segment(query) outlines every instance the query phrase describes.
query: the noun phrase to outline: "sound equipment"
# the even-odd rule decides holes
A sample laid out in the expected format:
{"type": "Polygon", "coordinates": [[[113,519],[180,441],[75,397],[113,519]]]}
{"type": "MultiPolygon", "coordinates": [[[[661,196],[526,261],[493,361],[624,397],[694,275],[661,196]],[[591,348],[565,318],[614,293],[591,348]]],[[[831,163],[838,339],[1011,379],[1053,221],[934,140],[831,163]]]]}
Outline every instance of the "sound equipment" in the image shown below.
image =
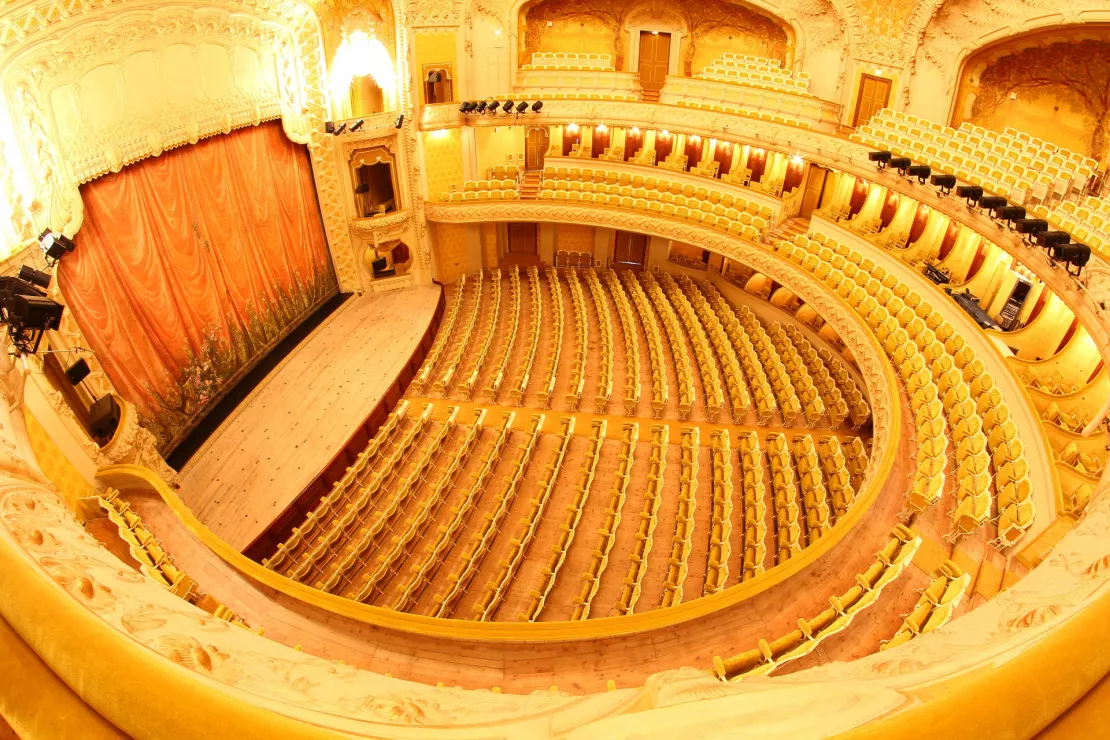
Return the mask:
{"type": "Polygon", "coordinates": [[[1023,206],[1008,205],[999,209],[997,214],[998,218],[1008,221],[1016,221],[1020,219],[1024,219],[1026,215],[1026,211],[1023,206]]]}
{"type": "Polygon", "coordinates": [[[877,162],[885,164],[890,162],[892,155],[890,151],[875,151],[867,153],[869,161],[877,162]]]}
{"type": "Polygon", "coordinates": [[[943,174],[939,174],[937,175],[932,175],[930,180],[932,185],[949,190],[955,186],[957,181],[955,175],[943,174]]]}
{"type": "Polygon", "coordinates": [[[990,210],[998,209],[1007,205],[1007,201],[1004,197],[992,196],[983,196],[979,198],[979,207],[990,210]]]}
{"type": "Polygon", "coordinates": [[[961,186],[956,189],[957,195],[970,201],[978,201],[983,195],[983,188],[980,186],[968,185],[970,186],[961,186]]]}
{"type": "Polygon", "coordinates": [[[932,264],[927,264],[923,273],[935,284],[942,285],[950,282],[950,277],[932,264]]]}
{"type": "Polygon", "coordinates": [[[90,373],[90,368],[85,359],[80,359],[66,370],[65,373],[70,383],[75,386],[81,383],[90,373]]]}
{"type": "Polygon", "coordinates": [[[1058,245],[1066,244],[1070,242],[1070,236],[1067,232],[1059,231],[1043,231],[1035,234],[1034,238],[1036,243],[1042,247],[1052,247],[1058,245]]]}
{"type": "Polygon", "coordinates": [[[988,329],[999,329],[998,325],[979,305],[978,298],[968,291],[960,293],[952,294],[953,299],[972,317],[981,328],[988,329]]]}
{"type": "Polygon", "coordinates": [[[1032,286],[1029,282],[1019,277],[1010,295],[1000,313],[999,323],[1003,330],[1008,331],[1014,328],[1022,308],[1028,296],[1032,286]]]}
{"type": "Polygon", "coordinates": [[[108,394],[96,400],[90,411],[90,424],[94,437],[110,438],[118,427],[121,415],[120,407],[112,395],[108,394]]]}
{"type": "Polygon", "coordinates": [[[1027,234],[1034,234],[1040,232],[1048,231],[1048,222],[1043,219],[1032,219],[1024,218],[1015,221],[1015,229],[1018,233],[1027,234]]]}

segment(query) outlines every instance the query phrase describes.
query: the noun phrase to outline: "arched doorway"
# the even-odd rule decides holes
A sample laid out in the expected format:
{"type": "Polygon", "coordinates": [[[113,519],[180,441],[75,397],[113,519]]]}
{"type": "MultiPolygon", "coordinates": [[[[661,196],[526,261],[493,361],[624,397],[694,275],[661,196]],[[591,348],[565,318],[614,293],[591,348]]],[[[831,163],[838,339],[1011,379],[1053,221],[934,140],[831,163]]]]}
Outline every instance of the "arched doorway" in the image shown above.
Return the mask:
{"type": "Polygon", "coordinates": [[[549,134],[547,128],[536,127],[528,129],[526,136],[525,169],[529,171],[542,170],[544,166],[544,157],[549,145],[549,134]]]}

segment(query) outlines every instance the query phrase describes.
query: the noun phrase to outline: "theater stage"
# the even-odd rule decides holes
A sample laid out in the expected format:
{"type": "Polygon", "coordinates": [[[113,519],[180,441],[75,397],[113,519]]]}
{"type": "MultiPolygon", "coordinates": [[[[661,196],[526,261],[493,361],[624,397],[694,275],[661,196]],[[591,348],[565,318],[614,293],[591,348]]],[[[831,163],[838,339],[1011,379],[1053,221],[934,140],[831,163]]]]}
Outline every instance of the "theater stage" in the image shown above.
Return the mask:
{"type": "Polygon", "coordinates": [[[261,534],[329,463],[383,397],[419,345],[435,313],[440,293],[438,285],[351,297],[266,376],[182,468],[180,496],[202,522],[233,547],[242,550],[261,534]]]}

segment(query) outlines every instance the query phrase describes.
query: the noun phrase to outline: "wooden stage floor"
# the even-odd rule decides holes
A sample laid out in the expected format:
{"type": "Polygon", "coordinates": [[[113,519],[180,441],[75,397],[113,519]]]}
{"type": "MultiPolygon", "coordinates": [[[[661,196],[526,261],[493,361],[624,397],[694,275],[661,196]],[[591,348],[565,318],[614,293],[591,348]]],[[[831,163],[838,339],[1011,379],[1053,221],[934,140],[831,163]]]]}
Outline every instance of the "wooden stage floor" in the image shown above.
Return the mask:
{"type": "Polygon", "coordinates": [[[343,447],[353,432],[369,415],[417,347],[434,315],[440,292],[438,285],[351,297],[281,363],[249,395],[180,471],[182,500],[217,535],[239,550],[246,548],[289,505],[343,447]]]}

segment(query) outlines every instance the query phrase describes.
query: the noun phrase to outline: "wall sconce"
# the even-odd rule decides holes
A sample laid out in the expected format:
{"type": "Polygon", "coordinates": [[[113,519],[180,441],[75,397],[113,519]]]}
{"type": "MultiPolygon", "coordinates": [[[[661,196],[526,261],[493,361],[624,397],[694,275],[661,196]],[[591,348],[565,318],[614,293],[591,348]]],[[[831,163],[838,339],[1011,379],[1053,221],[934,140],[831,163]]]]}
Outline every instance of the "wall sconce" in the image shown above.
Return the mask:
{"type": "Polygon", "coordinates": [[[566,130],[570,133],[578,133],[579,127],[576,123],[572,122],[567,125],[566,130]]]}
{"type": "Polygon", "coordinates": [[[661,138],[666,139],[670,137],[670,134],[668,130],[664,129],[659,134],[661,138]]]}
{"type": "Polygon", "coordinates": [[[598,132],[603,134],[607,132],[608,130],[607,126],[603,123],[602,123],[598,125],[596,129],[598,132]]]}
{"type": "Polygon", "coordinates": [[[431,138],[436,139],[443,139],[447,137],[449,133],[448,129],[438,129],[430,131],[431,138]]]}
{"type": "Polygon", "coordinates": [[[790,159],[790,163],[793,165],[800,165],[804,162],[801,156],[795,153],[790,159]]]}
{"type": "Polygon", "coordinates": [[[640,130],[637,126],[633,126],[631,129],[630,133],[635,136],[637,136],[641,134],[640,130]]]}
{"type": "Polygon", "coordinates": [[[392,60],[384,46],[377,38],[362,30],[356,30],[347,35],[336,50],[332,65],[330,82],[333,95],[338,98],[346,97],[353,79],[369,75],[381,89],[386,100],[393,102],[397,85],[392,60]]]}
{"type": "Polygon", "coordinates": [[[698,135],[693,135],[691,138],[691,142],[696,144],[700,142],[702,138],[698,135]]]}

